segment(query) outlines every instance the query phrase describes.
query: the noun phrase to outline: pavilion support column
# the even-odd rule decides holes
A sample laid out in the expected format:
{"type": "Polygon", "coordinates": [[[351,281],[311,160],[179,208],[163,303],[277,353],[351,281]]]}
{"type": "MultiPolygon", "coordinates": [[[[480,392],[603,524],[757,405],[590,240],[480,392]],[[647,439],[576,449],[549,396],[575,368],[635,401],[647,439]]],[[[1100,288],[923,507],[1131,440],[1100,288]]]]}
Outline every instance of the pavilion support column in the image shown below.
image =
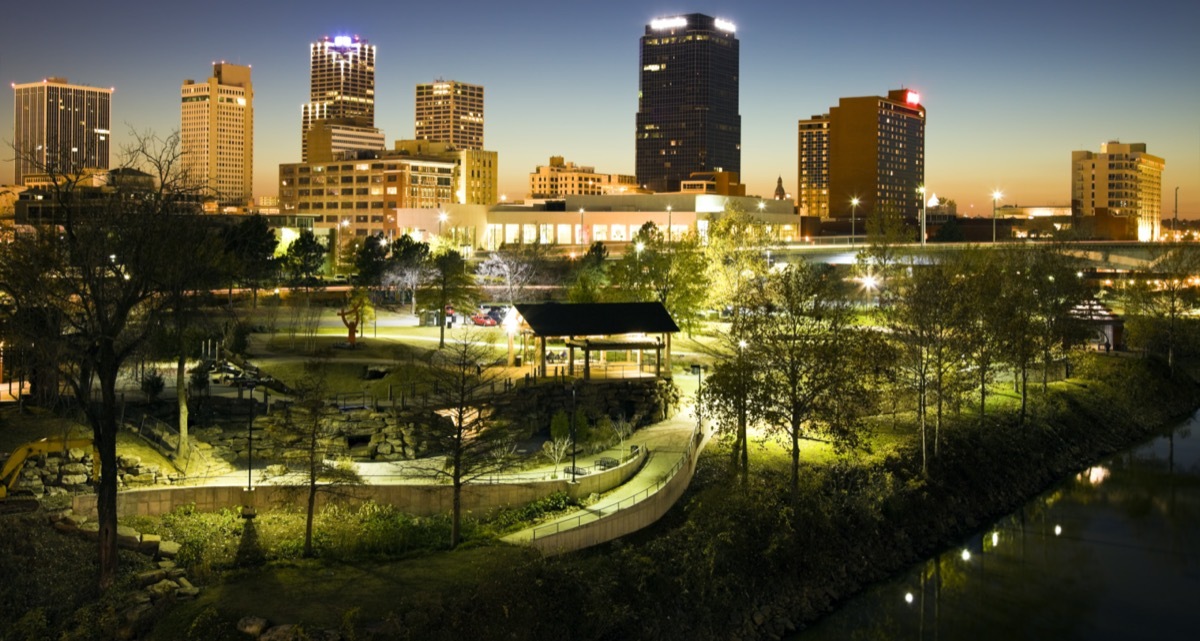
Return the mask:
{"type": "Polygon", "coordinates": [[[665,355],[665,362],[668,378],[671,378],[670,374],[672,370],[671,355],[672,348],[671,347],[671,342],[672,336],[669,332],[665,334],[665,342],[666,346],[665,355]]]}
{"type": "Polygon", "coordinates": [[[584,350],[584,361],[583,376],[584,380],[590,380],[590,346],[585,343],[584,350]]]}
{"type": "Polygon", "coordinates": [[[655,375],[657,379],[657,377],[661,377],[662,352],[661,347],[656,349],[655,375]]]}
{"type": "Polygon", "coordinates": [[[541,370],[541,376],[544,377],[548,376],[546,357],[546,336],[540,336],[539,339],[538,349],[539,353],[538,356],[539,366],[541,370]]]}
{"type": "Polygon", "coordinates": [[[575,374],[575,347],[573,344],[574,337],[573,336],[568,339],[568,374],[573,377],[575,374]]]}

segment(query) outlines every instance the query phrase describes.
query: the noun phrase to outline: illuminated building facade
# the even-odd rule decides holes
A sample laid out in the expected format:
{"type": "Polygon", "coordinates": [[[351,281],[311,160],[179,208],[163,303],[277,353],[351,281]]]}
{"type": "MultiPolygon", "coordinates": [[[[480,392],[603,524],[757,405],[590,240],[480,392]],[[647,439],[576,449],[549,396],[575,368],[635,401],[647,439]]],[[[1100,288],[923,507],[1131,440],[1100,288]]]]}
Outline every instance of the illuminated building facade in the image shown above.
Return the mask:
{"type": "Polygon", "coordinates": [[[924,146],[926,113],[916,92],[902,89],[889,91],[888,95],[844,98],[826,115],[819,115],[799,123],[799,205],[803,214],[847,218],[853,215],[863,217],[877,210],[917,219],[921,213],[922,196],[918,191],[924,184],[924,146]],[[857,199],[858,206],[852,206],[852,199],[857,199]]]}
{"type": "Polygon", "coordinates": [[[302,141],[303,139],[302,159],[308,160],[307,133],[315,121],[322,120],[348,121],[359,127],[374,127],[374,93],[376,48],[357,36],[339,36],[332,38],[326,36],[321,41],[310,44],[310,102],[303,106],[302,141]]]}
{"type": "Polygon", "coordinates": [[[252,197],[254,148],[253,143],[254,119],[251,67],[221,62],[213,64],[213,75],[202,84],[186,79],[181,88],[181,164],[190,182],[205,189],[205,195],[214,198],[220,207],[242,207],[248,205],[252,197]]]}
{"type": "Polygon", "coordinates": [[[432,83],[417,85],[415,99],[415,139],[449,143],[459,149],[469,149],[480,150],[484,148],[484,88],[479,85],[469,84],[451,80],[447,81],[440,79],[432,83]]]}
{"type": "Polygon", "coordinates": [[[108,169],[110,161],[110,130],[112,89],[89,87],[69,84],[66,78],[48,78],[37,83],[14,84],[14,133],[15,171],[14,184],[22,185],[26,175],[50,173],[57,174],[78,174],[87,169],[108,169]]]}
{"type": "Polygon", "coordinates": [[[1161,176],[1165,166],[1165,159],[1146,153],[1145,143],[1121,143],[1113,140],[1102,144],[1100,152],[1072,151],[1072,210],[1076,215],[1095,216],[1102,214],[1118,218],[1136,218],[1136,234],[1139,241],[1153,241],[1159,238],[1161,231],[1161,203],[1162,197],[1161,176]]]}
{"type": "Polygon", "coordinates": [[[539,165],[529,177],[529,198],[534,199],[555,199],[569,196],[635,193],[639,190],[636,176],[626,175],[597,173],[594,167],[579,166],[572,162],[566,162],[562,156],[551,156],[548,165],[539,165]]]}
{"type": "Polygon", "coordinates": [[[825,218],[829,216],[828,176],[829,164],[829,115],[814,115],[811,119],[799,121],[799,167],[797,203],[801,215],[825,218]]]}
{"type": "Polygon", "coordinates": [[[440,211],[451,205],[483,206],[495,204],[498,178],[496,152],[480,150],[458,150],[447,144],[413,140],[396,142],[393,150],[358,152],[355,156],[331,161],[282,164],[279,169],[279,206],[281,214],[314,216],[316,229],[337,229],[343,239],[379,234],[392,237],[406,229],[406,220],[397,217],[397,211],[440,211]]]}
{"type": "Polygon", "coordinates": [[[639,105],[636,120],[636,177],[641,186],[654,192],[674,192],[694,172],[740,172],[739,45],[733,23],[698,13],[655,19],[646,26],[640,49],[639,105]]]}

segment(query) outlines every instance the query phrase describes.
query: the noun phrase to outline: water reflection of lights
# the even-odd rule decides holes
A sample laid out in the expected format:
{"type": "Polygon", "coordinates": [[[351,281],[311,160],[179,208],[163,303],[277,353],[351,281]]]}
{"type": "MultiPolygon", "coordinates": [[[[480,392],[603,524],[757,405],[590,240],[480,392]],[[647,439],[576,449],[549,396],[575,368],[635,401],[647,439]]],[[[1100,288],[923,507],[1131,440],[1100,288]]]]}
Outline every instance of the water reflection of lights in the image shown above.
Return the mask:
{"type": "Polygon", "coordinates": [[[1101,466],[1094,466],[1078,474],[1076,478],[1081,481],[1085,481],[1090,485],[1096,486],[1101,484],[1108,479],[1110,475],[1110,471],[1107,467],[1101,466]]]}

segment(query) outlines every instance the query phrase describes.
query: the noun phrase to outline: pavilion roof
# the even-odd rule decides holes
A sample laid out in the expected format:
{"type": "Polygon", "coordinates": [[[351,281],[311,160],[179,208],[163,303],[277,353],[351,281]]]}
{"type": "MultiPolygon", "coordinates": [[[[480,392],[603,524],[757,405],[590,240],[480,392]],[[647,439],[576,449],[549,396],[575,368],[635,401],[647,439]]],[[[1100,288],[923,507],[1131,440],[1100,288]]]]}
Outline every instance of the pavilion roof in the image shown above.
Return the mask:
{"type": "Polygon", "coordinates": [[[535,335],[548,337],[569,336],[606,336],[643,333],[674,333],[680,330],[663,305],[657,302],[638,303],[552,303],[517,304],[516,308],[535,335]]]}

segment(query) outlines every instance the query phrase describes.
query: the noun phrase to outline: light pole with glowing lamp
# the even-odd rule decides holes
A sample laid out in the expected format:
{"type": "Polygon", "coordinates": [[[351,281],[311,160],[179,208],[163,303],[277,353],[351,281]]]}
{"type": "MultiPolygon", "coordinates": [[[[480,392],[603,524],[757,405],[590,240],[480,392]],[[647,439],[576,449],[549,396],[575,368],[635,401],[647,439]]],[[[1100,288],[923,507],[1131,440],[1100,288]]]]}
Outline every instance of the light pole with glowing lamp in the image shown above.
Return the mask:
{"type": "Polygon", "coordinates": [[[855,224],[856,218],[856,209],[860,202],[859,198],[855,197],[851,199],[852,213],[851,221],[852,225],[851,231],[850,244],[853,245],[855,240],[855,235],[856,228],[855,224]]]}
{"type": "Polygon", "coordinates": [[[997,218],[997,201],[1003,197],[1003,193],[996,189],[992,194],[993,206],[992,219],[993,217],[992,232],[992,242],[995,243],[997,242],[996,222],[997,218]]]}
{"type": "Polygon", "coordinates": [[[673,242],[672,223],[672,207],[669,203],[666,207],[666,209],[668,216],[668,243],[673,242]]]}
{"type": "Polygon", "coordinates": [[[584,223],[584,216],[585,210],[581,207],[579,210],[579,243],[581,247],[586,245],[586,239],[584,223]]]}
{"type": "Polygon", "coordinates": [[[448,216],[444,211],[440,211],[438,215],[438,219],[439,227],[438,236],[441,237],[443,232],[443,223],[447,220],[448,216]]]}

